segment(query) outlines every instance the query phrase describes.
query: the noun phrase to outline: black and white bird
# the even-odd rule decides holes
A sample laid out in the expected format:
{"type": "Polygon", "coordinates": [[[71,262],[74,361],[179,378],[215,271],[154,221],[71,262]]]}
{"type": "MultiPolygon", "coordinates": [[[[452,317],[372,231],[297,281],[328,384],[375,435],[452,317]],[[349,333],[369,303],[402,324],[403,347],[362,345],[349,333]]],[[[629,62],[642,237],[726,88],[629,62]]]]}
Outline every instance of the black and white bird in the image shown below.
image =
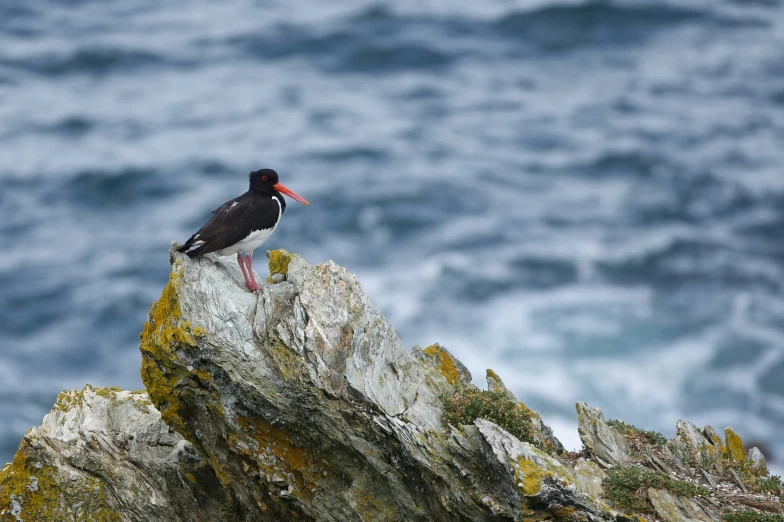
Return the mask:
{"type": "Polygon", "coordinates": [[[240,196],[225,203],[215,210],[211,218],[177,250],[186,253],[191,258],[210,253],[215,253],[220,256],[237,255],[237,260],[244,277],[247,288],[254,292],[259,290],[252,268],[252,259],[253,251],[264,243],[274,232],[286,207],[286,202],[282,193],[305,205],[310,204],[306,200],[279,182],[277,172],[271,169],[262,169],[249,173],[249,190],[240,196]]]}

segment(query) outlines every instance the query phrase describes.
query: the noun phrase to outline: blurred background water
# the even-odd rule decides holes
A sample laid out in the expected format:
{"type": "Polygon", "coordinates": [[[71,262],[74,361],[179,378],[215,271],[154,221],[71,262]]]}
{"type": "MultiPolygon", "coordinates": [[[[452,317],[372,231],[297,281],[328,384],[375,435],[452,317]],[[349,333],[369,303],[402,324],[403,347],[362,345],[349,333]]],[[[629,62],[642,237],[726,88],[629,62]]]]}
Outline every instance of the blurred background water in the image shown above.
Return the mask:
{"type": "Polygon", "coordinates": [[[285,2],[281,0],[191,1],[2,0],[0,9],[0,462],[9,461],[23,433],[42,419],[60,390],[91,384],[140,389],[138,334],[168,275],[168,245],[186,239],[220,203],[245,191],[247,171],[275,167],[285,183],[311,201],[310,208],[290,204],[279,230],[262,249],[284,247],[318,263],[331,259],[353,271],[408,345],[441,342],[465,362],[480,384],[486,368],[494,368],[526,404],[540,411],[568,447],[577,448],[575,400],[603,408],[607,416],[673,435],[677,418],[735,430],[768,446],[768,457],[784,458],[784,4],[781,0],[577,1],[546,0],[285,2]]]}

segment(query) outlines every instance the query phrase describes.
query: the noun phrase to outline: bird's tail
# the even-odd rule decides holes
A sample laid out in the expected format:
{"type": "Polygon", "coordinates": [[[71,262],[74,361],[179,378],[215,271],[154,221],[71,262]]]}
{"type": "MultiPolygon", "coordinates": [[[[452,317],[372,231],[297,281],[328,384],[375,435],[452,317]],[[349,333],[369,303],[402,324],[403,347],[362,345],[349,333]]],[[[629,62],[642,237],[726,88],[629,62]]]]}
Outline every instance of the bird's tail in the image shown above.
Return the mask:
{"type": "Polygon", "coordinates": [[[185,253],[191,258],[196,257],[202,254],[204,249],[204,242],[198,239],[198,234],[194,234],[194,235],[190,237],[187,242],[175,250],[181,253],[185,253]]]}

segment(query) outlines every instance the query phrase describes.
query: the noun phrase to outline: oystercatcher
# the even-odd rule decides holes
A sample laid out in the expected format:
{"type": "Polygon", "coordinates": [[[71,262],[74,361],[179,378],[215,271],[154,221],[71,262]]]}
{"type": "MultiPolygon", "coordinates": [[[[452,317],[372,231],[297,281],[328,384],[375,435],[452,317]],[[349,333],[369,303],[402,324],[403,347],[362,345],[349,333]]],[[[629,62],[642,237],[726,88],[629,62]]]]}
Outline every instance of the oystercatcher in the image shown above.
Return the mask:
{"type": "Polygon", "coordinates": [[[211,218],[176,251],[187,253],[190,258],[213,252],[220,256],[237,255],[237,260],[244,277],[247,288],[253,291],[259,290],[252,268],[252,259],[253,251],[264,243],[274,232],[286,207],[286,202],[282,193],[305,205],[310,203],[279,182],[277,172],[271,169],[262,169],[249,173],[249,190],[240,196],[225,203],[215,210],[211,218]]]}

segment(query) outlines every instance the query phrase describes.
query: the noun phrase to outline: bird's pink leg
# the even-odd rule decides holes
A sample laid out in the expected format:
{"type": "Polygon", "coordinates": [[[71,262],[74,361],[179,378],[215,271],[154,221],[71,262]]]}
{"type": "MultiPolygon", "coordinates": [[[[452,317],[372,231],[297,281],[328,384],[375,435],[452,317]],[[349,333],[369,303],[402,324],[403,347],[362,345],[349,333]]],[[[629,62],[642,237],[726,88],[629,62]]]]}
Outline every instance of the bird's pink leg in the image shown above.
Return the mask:
{"type": "Polygon", "coordinates": [[[248,273],[249,278],[252,284],[253,285],[248,287],[253,291],[258,291],[259,287],[255,279],[252,267],[252,258],[253,252],[250,252],[247,256],[246,261],[247,265],[246,266],[248,273]]]}
{"type": "Polygon", "coordinates": [[[237,255],[237,260],[244,278],[246,286],[247,287],[252,290],[252,284],[247,274],[247,268],[245,263],[245,259],[239,252],[237,255]]]}

